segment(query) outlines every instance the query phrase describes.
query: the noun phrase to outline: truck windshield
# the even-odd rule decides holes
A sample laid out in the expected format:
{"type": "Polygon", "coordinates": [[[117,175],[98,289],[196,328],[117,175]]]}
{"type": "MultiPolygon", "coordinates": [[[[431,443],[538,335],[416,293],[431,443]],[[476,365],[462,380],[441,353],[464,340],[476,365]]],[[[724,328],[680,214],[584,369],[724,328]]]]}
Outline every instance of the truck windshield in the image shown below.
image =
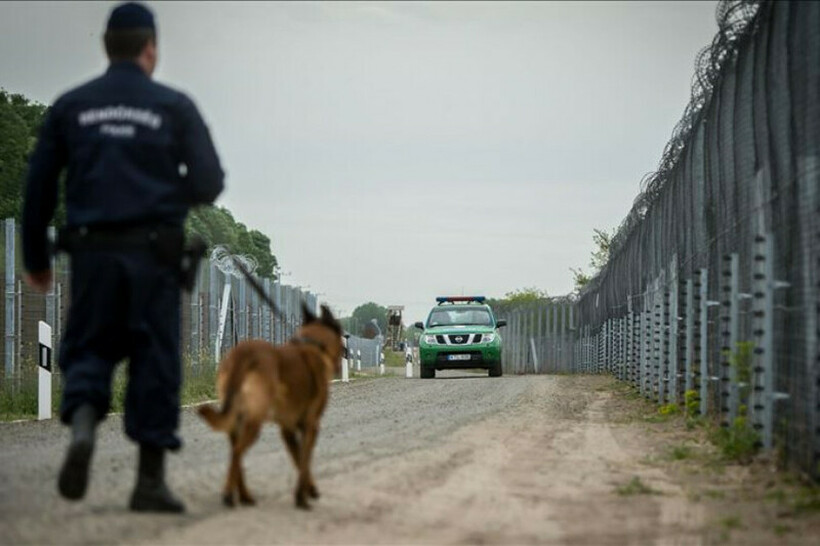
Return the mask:
{"type": "Polygon", "coordinates": [[[428,327],[452,325],[475,325],[488,326],[492,325],[492,318],[489,312],[486,308],[468,308],[464,309],[449,307],[447,308],[436,308],[432,310],[428,322],[428,327]]]}

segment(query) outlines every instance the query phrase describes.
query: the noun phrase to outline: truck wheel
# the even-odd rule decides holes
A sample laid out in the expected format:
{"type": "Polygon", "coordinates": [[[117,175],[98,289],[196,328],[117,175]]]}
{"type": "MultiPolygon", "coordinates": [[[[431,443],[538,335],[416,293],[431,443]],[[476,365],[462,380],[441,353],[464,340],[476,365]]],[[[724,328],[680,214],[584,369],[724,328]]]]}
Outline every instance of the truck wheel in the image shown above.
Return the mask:
{"type": "Polygon", "coordinates": [[[422,366],[421,368],[420,366],[420,377],[424,379],[434,378],[435,376],[435,369],[433,368],[427,368],[422,366]]]}
{"type": "Polygon", "coordinates": [[[503,375],[503,371],[502,367],[501,362],[498,362],[490,368],[489,369],[489,374],[488,372],[489,377],[500,377],[503,375]]]}

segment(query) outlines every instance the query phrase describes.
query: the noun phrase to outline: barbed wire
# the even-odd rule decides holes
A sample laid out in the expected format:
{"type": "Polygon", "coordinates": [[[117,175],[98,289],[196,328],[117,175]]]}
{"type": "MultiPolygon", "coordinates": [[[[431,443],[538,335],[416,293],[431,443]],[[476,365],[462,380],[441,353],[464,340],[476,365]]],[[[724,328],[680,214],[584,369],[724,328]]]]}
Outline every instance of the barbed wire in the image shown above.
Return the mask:
{"type": "MultiPolygon", "coordinates": [[[[630,211],[618,227],[610,246],[610,257],[616,255],[623,247],[636,226],[640,224],[651,206],[661,194],[663,189],[672,177],[685,151],[692,141],[694,131],[711,101],[712,95],[719,82],[725,64],[736,59],[739,44],[743,38],[754,33],[762,0],[720,0],[716,10],[716,18],[719,29],[711,43],[697,54],[690,99],[679,122],[675,126],[662,154],[657,170],[646,174],[640,182],[641,191],[634,201],[630,211]]],[[[597,284],[591,282],[589,288],[597,284]]]]}
{"type": "Polygon", "coordinates": [[[235,263],[234,259],[238,260],[244,268],[252,274],[258,269],[258,262],[253,256],[247,255],[232,255],[229,250],[223,246],[217,244],[212,251],[209,260],[213,264],[224,274],[239,278],[245,277],[235,263]]]}

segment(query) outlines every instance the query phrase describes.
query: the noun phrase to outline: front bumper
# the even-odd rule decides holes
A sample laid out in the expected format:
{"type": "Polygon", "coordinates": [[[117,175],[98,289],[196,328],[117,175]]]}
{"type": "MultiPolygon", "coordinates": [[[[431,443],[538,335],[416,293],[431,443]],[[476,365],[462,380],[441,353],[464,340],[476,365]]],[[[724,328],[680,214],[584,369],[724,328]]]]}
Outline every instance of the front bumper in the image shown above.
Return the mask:
{"type": "Polygon", "coordinates": [[[500,346],[490,345],[483,347],[458,350],[453,350],[452,346],[435,347],[431,346],[420,348],[420,365],[425,368],[438,370],[449,369],[490,368],[500,363],[500,346]]]}

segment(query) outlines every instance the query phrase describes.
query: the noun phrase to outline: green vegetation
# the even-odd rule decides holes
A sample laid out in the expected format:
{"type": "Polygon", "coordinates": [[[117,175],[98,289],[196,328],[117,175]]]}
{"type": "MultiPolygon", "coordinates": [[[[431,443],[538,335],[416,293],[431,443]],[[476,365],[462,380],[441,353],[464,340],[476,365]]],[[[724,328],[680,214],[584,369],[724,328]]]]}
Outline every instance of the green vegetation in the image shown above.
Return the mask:
{"type": "Polygon", "coordinates": [[[710,489],[703,491],[703,496],[713,499],[724,499],[726,495],[724,491],[717,489],[710,489]]]}
{"type": "Polygon", "coordinates": [[[23,188],[28,164],[28,157],[34,147],[38,130],[47,111],[47,107],[41,104],[32,102],[20,94],[11,94],[0,88],[0,218],[14,217],[19,220],[22,201],[23,188]]]}
{"type": "Polygon", "coordinates": [[[820,512],[820,486],[814,485],[805,485],[799,489],[793,499],[793,508],[796,514],[799,515],[820,512]]]}
{"type": "Polygon", "coordinates": [[[573,279],[576,292],[580,292],[589,282],[593,278],[601,271],[608,261],[610,252],[611,244],[617,232],[617,227],[610,232],[604,229],[593,228],[593,242],[596,248],[591,253],[589,265],[592,269],[591,273],[587,274],[580,268],[569,268],[573,275],[573,279]]]}
{"type": "Polygon", "coordinates": [[[669,450],[666,458],[669,460],[681,460],[688,459],[692,457],[694,453],[691,446],[683,445],[679,445],[677,446],[672,446],[669,450]]]}
{"type": "Polygon", "coordinates": [[[493,310],[496,315],[507,310],[522,306],[541,304],[546,304],[550,301],[548,293],[544,290],[534,287],[526,287],[507,292],[503,298],[489,298],[485,301],[493,310]]]}
{"type": "Polygon", "coordinates": [[[648,495],[660,494],[660,492],[644,484],[638,476],[633,476],[631,480],[628,483],[617,486],[616,491],[618,495],[623,496],[648,495]]]}
{"type": "Polygon", "coordinates": [[[384,353],[385,357],[385,367],[405,367],[406,363],[405,360],[405,356],[403,352],[385,349],[384,353]]]}
{"type": "Polygon", "coordinates": [[[748,396],[749,388],[752,378],[751,367],[754,347],[754,342],[748,341],[737,342],[735,350],[728,355],[730,366],[736,369],[737,382],[744,385],[745,395],[748,396]]]}
{"type": "Polygon", "coordinates": [[[672,403],[658,407],[656,414],[645,416],[643,421],[654,423],[660,423],[665,422],[680,415],[680,410],[679,405],[672,403]]]}
{"type": "Polygon", "coordinates": [[[773,529],[776,536],[781,537],[785,536],[786,534],[791,533],[793,529],[789,526],[784,524],[776,524],[773,529]]]}
{"type": "Polygon", "coordinates": [[[697,426],[702,424],[703,420],[700,414],[700,396],[698,392],[694,390],[687,390],[684,394],[684,407],[686,428],[690,430],[697,426]]]}
{"type": "Polygon", "coordinates": [[[36,367],[33,372],[29,371],[10,381],[1,381],[0,386],[0,421],[11,421],[36,417],[38,409],[38,393],[37,372],[36,367]]]}
{"type": "Polygon", "coordinates": [[[754,456],[757,452],[760,439],[758,434],[748,423],[744,414],[736,418],[728,427],[716,427],[711,431],[710,436],[711,441],[718,447],[724,459],[728,461],[744,464],[749,464],[754,456]]]}
{"type": "Polygon", "coordinates": [[[678,415],[680,412],[680,410],[676,403],[671,403],[659,407],[658,412],[660,415],[669,416],[678,415]]]}
{"type": "MultiPolygon", "coordinates": [[[[22,373],[11,382],[4,381],[0,386],[0,421],[11,421],[23,419],[36,419],[38,407],[38,373],[36,365],[32,362],[24,364],[22,373]]],[[[180,396],[183,406],[216,398],[216,364],[205,355],[200,355],[200,359],[195,359],[186,354],[183,358],[183,381],[180,396]]],[[[111,412],[123,412],[127,381],[127,363],[122,363],[116,368],[112,382],[111,412]]],[[[52,378],[52,399],[53,415],[57,414],[60,403],[61,388],[60,375],[56,374],[52,378]]]]}
{"type": "Polygon", "coordinates": [[[355,308],[351,316],[340,319],[343,328],[355,336],[371,338],[375,337],[376,333],[372,326],[372,320],[375,319],[382,335],[387,335],[387,308],[373,302],[368,302],[355,308]]]}
{"type": "Polygon", "coordinates": [[[753,342],[739,342],[731,354],[725,355],[736,372],[738,382],[742,385],[739,390],[740,402],[737,417],[727,426],[713,429],[710,434],[710,439],[719,449],[724,459],[743,464],[749,464],[757,452],[761,444],[759,435],[749,423],[747,405],[752,381],[751,366],[754,346],[753,342]]]}
{"type": "Polygon", "coordinates": [[[814,515],[820,513],[820,486],[793,475],[786,475],[783,481],[785,485],[768,491],[765,495],[765,499],[776,504],[781,508],[780,513],[797,517],[814,515]]]}
{"type": "Polygon", "coordinates": [[[210,248],[219,245],[225,246],[232,254],[251,255],[258,263],[256,274],[261,277],[274,278],[274,272],[278,261],[271,251],[271,242],[270,238],[257,230],[249,230],[242,222],[237,222],[229,211],[223,207],[201,206],[191,210],[186,222],[186,233],[190,234],[194,233],[199,234],[210,248]]]}
{"type": "Polygon", "coordinates": [[[742,525],[740,517],[735,515],[730,516],[726,516],[720,519],[720,524],[727,529],[737,529],[742,527],[742,525]]]}

